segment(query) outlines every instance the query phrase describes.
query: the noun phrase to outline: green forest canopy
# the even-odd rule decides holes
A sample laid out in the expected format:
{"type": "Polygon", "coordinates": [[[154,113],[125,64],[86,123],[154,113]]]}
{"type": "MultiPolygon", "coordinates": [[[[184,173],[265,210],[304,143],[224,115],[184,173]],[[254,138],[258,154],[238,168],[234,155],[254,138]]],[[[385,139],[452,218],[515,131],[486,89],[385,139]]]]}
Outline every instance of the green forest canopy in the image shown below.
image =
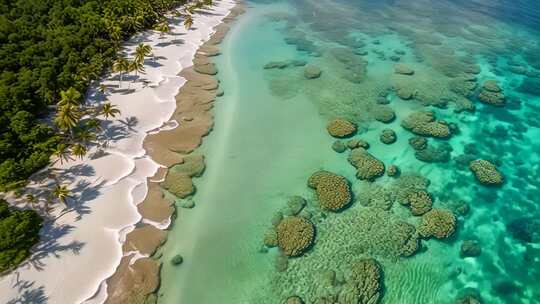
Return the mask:
{"type": "Polygon", "coordinates": [[[0,273],[15,267],[30,255],[30,248],[38,242],[39,238],[38,234],[41,227],[42,221],[41,217],[33,210],[9,210],[7,201],[0,199],[0,273]]]}
{"type": "Polygon", "coordinates": [[[152,26],[161,18],[166,11],[185,2],[174,0],[0,0],[0,192],[22,185],[31,174],[48,164],[50,156],[59,139],[52,127],[44,122],[50,105],[54,105],[58,101],[60,92],[72,87],[81,92],[85,92],[89,83],[97,79],[112,63],[115,58],[121,42],[135,32],[152,26]]]}

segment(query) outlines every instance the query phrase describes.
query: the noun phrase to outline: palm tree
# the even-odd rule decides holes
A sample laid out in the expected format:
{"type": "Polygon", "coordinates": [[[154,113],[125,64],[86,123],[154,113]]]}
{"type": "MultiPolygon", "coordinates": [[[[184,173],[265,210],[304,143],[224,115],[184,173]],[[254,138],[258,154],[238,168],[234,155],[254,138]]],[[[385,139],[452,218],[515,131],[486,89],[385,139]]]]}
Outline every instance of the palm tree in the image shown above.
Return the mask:
{"type": "Polygon", "coordinates": [[[70,105],[66,105],[59,108],[54,119],[55,124],[62,130],[68,132],[72,130],[78,123],[82,115],[78,108],[70,105]]]}
{"type": "Polygon", "coordinates": [[[185,12],[186,9],[184,7],[184,11],[182,11],[178,9],[173,10],[172,14],[174,15],[172,16],[179,17],[185,17],[186,13],[185,12]]]}
{"type": "Polygon", "coordinates": [[[191,29],[192,26],[194,21],[192,15],[188,14],[187,16],[186,14],[183,24],[186,29],[187,30],[191,29]]]}
{"type": "Polygon", "coordinates": [[[195,12],[197,8],[196,4],[191,4],[193,5],[186,6],[184,10],[185,10],[187,16],[188,15],[193,15],[195,12]]]}
{"type": "Polygon", "coordinates": [[[38,199],[32,194],[27,194],[25,197],[28,202],[33,205],[35,205],[38,201],[38,199]]]}
{"type": "Polygon", "coordinates": [[[129,17],[127,20],[127,24],[129,28],[130,31],[132,31],[136,32],[141,30],[144,26],[144,16],[140,15],[133,17],[129,17]]]}
{"type": "Polygon", "coordinates": [[[152,47],[149,45],[142,43],[141,43],[136,47],[135,54],[135,61],[140,61],[138,62],[144,63],[144,58],[152,53],[152,47]]]}
{"type": "MultiPolygon", "coordinates": [[[[92,119],[88,119],[85,123],[85,127],[86,131],[93,130],[98,131],[96,132],[101,132],[103,129],[101,125],[101,121],[99,119],[95,118],[90,118],[92,119]]],[[[91,134],[95,136],[92,132],[91,134]]]]}
{"type": "Polygon", "coordinates": [[[193,7],[196,9],[194,10],[202,9],[206,8],[206,1],[196,1],[193,5],[193,7]]]}
{"type": "Polygon", "coordinates": [[[113,41],[113,43],[115,47],[115,49],[118,49],[120,45],[120,43],[122,39],[122,30],[120,26],[116,25],[111,25],[108,30],[109,34],[109,36],[113,41]]]}
{"type": "Polygon", "coordinates": [[[76,131],[74,135],[74,140],[81,143],[92,143],[95,139],[96,141],[97,137],[94,133],[89,130],[92,129],[88,126],[88,122],[87,122],[84,127],[79,130],[76,131]]]}
{"type": "Polygon", "coordinates": [[[80,104],[81,95],[75,88],[71,87],[68,90],[60,92],[61,97],[59,102],[56,104],[60,107],[69,106],[78,107],[80,104]]]}
{"type": "Polygon", "coordinates": [[[144,74],[145,72],[144,66],[142,61],[136,60],[134,60],[130,62],[129,72],[130,71],[135,71],[135,73],[136,77],[138,73],[144,74]]]}
{"type": "Polygon", "coordinates": [[[128,61],[128,60],[123,57],[118,57],[113,64],[113,72],[117,72],[120,73],[120,77],[119,86],[121,89],[121,85],[123,76],[124,73],[129,71],[130,65],[128,61]]]}
{"type": "Polygon", "coordinates": [[[86,146],[80,143],[77,143],[72,146],[71,151],[72,155],[81,159],[83,159],[85,155],[86,155],[88,151],[86,146]]]}
{"type": "Polygon", "coordinates": [[[213,0],[204,0],[202,1],[205,6],[213,6],[213,0]]]}
{"type": "Polygon", "coordinates": [[[101,94],[106,94],[107,90],[107,86],[104,84],[100,84],[98,89],[101,94]]]}
{"type": "Polygon", "coordinates": [[[159,32],[160,32],[160,37],[162,37],[166,34],[170,32],[170,28],[168,23],[166,21],[162,21],[156,25],[154,29],[159,32]]]}
{"type": "Polygon", "coordinates": [[[56,159],[53,163],[53,164],[57,162],[59,160],[62,165],[65,160],[66,162],[72,160],[68,149],[70,147],[66,144],[62,143],[60,143],[52,150],[52,154],[56,159]]]}
{"type": "Polygon", "coordinates": [[[63,185],[57,184],[51,193],[53,197],[63,204],[66,205],[66,200],[72,196],[71,192],[69,190],[66,185],[63,185]]]}
{"type": "Polygon", "coordinates": [[[103,104],[101,108],[100,113],[105,116],[105,118],[107,121],[109,117],[115,117],[121,113],[119,109],[118,109],[116,105],[112,105],[110,102],[106,102],[108,103],[103,104]]]}
{"type": "Polygon", "coordinates": [[[178,9],[175,9],[172,11],[172,15],[175,17],[180,17],[184,16],[184,13],[178,9]]]}

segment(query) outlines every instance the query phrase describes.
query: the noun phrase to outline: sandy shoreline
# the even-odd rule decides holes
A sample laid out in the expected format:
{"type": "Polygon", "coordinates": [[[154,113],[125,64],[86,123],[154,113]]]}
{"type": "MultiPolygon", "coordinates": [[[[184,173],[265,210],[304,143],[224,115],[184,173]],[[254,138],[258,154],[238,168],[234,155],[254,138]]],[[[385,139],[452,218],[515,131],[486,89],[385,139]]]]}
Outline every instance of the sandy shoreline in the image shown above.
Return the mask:
{"type": "MultiPolygon", "coordinates": [[[[149,156],[163,165],[169,168],[175,165],[186,164],[189,168],[196,167],[204,169],[204,160],[203,156],[196,164],[190,164],[181,157],[192,152],[202,143],[202,138],[210,132],[213,125],[213,117],[210,111],[217,96],[219,87],[217,80],[212,76],[218,73],[209,57],[219,55],[219,45],[229,30],[229,24],[244,10],[243,5],[237,4],[216,28],[211,38],[199,47],[193,61],[193,66],[182,70],[179,75],[187,80],[176,97],[176,110],[171,119],[180,123],[176,128],[151,134],[145,139],[144,146],[149,156]]],[[[152,304],[157,298],[156,292],[159,286],[159,276],[161,263],[152,257],[158,248],[164,243],[166,236],[163,230],[156,229],[147,224],[143,224],[128,234],[123,249],[125,255],[116,272],[107,282],[109,296],[106,303],[131,303],[137,301],[146,301],[152,304]],[[134,251],[142,253],[145,257],[137,259],[134,264],[130,264],[131,257],[129,253],[134,251]]],[[[167,172],[162,171],[148,179],[149,193],[145,199],[138,207],[144,220],[159,221],[173,216],[174,210],[170,202],[164,196],[160,183],[166,179],[167,172]]]]}
{"type": "MultiPolygon", "coordinates": [[[[131,83],[128,76],[120,86],[118,75],[113,74],[103,81],[110,93],[105,96],[95,88],[89,91],[87,103],[92,104],[108,101],[117,106],[122,112],[120,119],[106,122],[105,130],[109,145],[105,148],[92,148],[88,156],[83,159],[61,164],[57,163],[51,168],[60,175],[75,195],[67,210],[58,206],[48,216],[53,220],[47,221],[41,233],[42,240],[29,260],[12,272],[0,278],[0,299],[6,303],[103,303],[107,297],[107,291],[111,292],[109,303],[122,300],[116,293],[114,273],[131,273],[130,268],[140,269],[143,275],[143,291],[156,290],[158,282],[159,266],[157,262],[149,258],[166,238],[165,229],[169,226],[174,209],[163,197],[159,183],[166,176],[164,168],[182,161],[182,157],[175,153],[159,153],[162,145],[143,144],[146,137],[173,138],[158,136],[163,132],[186,129],[183,122],[192,122],[196,126],[175,134],[192,134],[194,139],[180,146],[184,149],[200,144],[195,138],[204,136],[211,129],[211,114],[199,120],[195,114],[204,114],[211,107],[207,104],[199,108],[188,117],[184,117],[187,109],[174,97],[187,80],[177,72],[193,65],[195,53],[202,41],[207,40],[236,3],[229,0],[220,0],[209,12],[194,15],[194,29],[186,32],[179,18],[171,18],[171,28],[174,33],[162,37],[156,32],[148,31],[136,36],[127,42],[123,50],[130,57],[138,43],[146,43],[153,47],[154,58],[145,62],[146,73],[131,83]]],[[[43,186],[52,186],[52,180],[46,176],[31,182],[28,186],[28,192],[38,195],[43,186]]],[[[198,89],[208,90],[213,88],[204,85],[198,89]]],[[[184,153],[189,150],[175,150],[184,153]]]]}

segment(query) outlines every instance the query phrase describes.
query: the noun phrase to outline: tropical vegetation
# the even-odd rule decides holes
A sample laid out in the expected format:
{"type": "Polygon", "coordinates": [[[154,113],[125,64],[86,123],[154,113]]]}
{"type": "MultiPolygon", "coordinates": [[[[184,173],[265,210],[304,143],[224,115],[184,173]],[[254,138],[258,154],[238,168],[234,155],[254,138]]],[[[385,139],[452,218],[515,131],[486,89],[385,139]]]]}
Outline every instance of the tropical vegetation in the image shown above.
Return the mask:
{"type": "MultiPolygon", "coordinates": [[[[173,10],[187,0],[0,0],[0,192],[14,190],[14,194],[19,200],[24,193],[22,189],[28,177],[48,164],[52,156],[55,162],[63,163],[84,158],[92,145],[101,145],[100,140],[104,138],[102,122],[121,115],[119,107],[107,101],[97,105],[85,105],[85,96],[89,86],[94,85],[103,96],[107,95],[108,86],[95,83],[108,68],[119,75],[119,90],[125,75],[134,72],[136,81],[138,75],[145,73],[144,63],[146,58],[153,55],[151,46],[141,43],[136,47],[133,58],[126,58],[119,54],[121,42],[135,32],[151,27],[162,36],[171,32],[166,16],[171,10],[177,16],[183,17],[183,24],[189,30],[193,24],[192,14],[212,4],[211,0],[194,1],[180,10],[173,10]]],[[[42,219],[34,210],[11,210],[5,200],[0,199],[0,274],[13,268],[30,255],[30,248],[38,242],[42,219]]],[[[55,180],[55,185],[44,191],[49,194],[45,199],[46,212],[50,203],[58,203],[68,210],[68,203],[73,197],[68,185],[61,181],[53,167],[44,171],[55,180]]],[[[26,194],[24,198],[31,208],[40,200],[32,194],[26,194]]]]}
{"type": "Polygon", "coordinates": [[[18,265],[30,255],[30,248],[38,242],[39,238],[39,233],[42,223],[41,217],[34,210],[11,210],[5,200],[0,199],[0,274],[18,265]]]}
{"type": "MultiPolygon", "coordinates": [[[[122,41],[135,32],[163,22],[165,13],[184,3],[184,0],[34,0],[0,0],[0,190],[8,190],[21,186],[30,175],[48,164],[51,155],[65,134],[71,133],[84,114],[74,102],[81,102],[89,84],[98,79],[106,69],[112,66],[115,61],[122,41]],[[54,119],[63,136],[57,135],[56,128],[46,122],[50,110],[60,101],[59,110],[54,119]]],[[[115,67],[123,71],[129,70],[124,62],[115,67]]],[[[141,73],[141,64],[135,64],[137,73],[141,73]]]]}

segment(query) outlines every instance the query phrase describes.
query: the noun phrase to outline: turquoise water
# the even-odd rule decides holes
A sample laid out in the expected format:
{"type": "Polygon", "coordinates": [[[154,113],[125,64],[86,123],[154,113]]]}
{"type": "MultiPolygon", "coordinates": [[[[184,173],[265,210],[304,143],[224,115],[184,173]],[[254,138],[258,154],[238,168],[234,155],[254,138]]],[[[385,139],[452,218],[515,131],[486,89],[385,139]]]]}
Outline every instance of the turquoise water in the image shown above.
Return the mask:
{"type": "Polygon", "coordinates": [[[382,267],[384,288],[379,303],[454,303],[465,295],[471,295],[485,303],[540,303],[540,190],[539,141],[540,80],[539,7],[529,1],[507,3],[427,1],[248,1],[249,9],[234,25],[221,47],[223,54],[216,59],[224,95],[214,104],[215,127],[197,152],[206,155],[206,173],[196,180],[195,209],[178,208],[178,217],[163,249],[162,285],[159,292],[159,303],[283,303],[289,296],[298,295],[307,303],[354,303],[343,299],[344,283],[352,263],[362,258],[375,258],[382,267]],[[406,177],[412,173],[430,180],[428,191],[433,197],[433,207],[454,211],[458,221],[456,234],[446,240],[422,239],[421,249],[410,257],[398,256],[393,249],[394,223],[402,220],[418,227],[420,219],[395,200],[406,177]],[[306,211],[317,230],[313,246],[302,256],[288,259],[286,268],[277,248],[266,248],[263,239],[278,211],[283,209],[291,195],[300,195],[308,200],[306,211]],[[370,182],[358,180],[347,158],[350,152],[337,153],[331,148],[335,140],[326,131],[327,121],[339,117],[355,122],[360,131],[352,138],[366,140],[370,145],[368,152],[388,165],[397,165],[402,173],[400,178],[384,176],[370,182]],[[318,205],[315,192],[306,186],[308,177],[321,168],[344,176],[351,183],[354,200],[350,207],[338,213],[323,211],[318,205]],[[408,140],[415,135],[400,126],[404,118],[418,110],[430,110],[456,130],[449,139],[428,139],[429,154],[417,158],[408,140]],[[506,178],[502,187],[488,187],[479,183],[467,167],[469,161],[478,158],[490,160],[506,178]],[[506,98],[505,107],[497,107],[479,102],[478,97],[485,80],[496,80],[506,98]],[[477,241],[482,253],[475,257],[460,257],[461,244],[467,240],[477,241]],[[377,110],[383,102],[394,111],[396,119],[389,123],[376,122],[377,110]],[[292,64],[290,60],[303,61],[322,70],[319,78],[306,79],[302,64],[292,64]],[[398,140],[390,146],[379,142],[381,131],[388,128],[395,131],[398,140]],[[401,63],[414,70],[414,75],[394,74],[395,63],[401,63]],[[179,266],[172,266],[169,259],[180,253],[186,262],[179,266]],[[265,64],[276,61],[289,62],[280,68],[264,69],[265,64]],[[365,202],[379,201],[383,192],[390,198],[385,206],[365,202]],[[407,101],[399,97],[399,88],[415,96],[407,101]],[[462,89],[473,82],[476,87],[465,96],[462,89]],[[474,106],[476,111],[461,111],[462,105],[474,106]],[[460,212],[465,204],[469,207],[469,213],[460,212]]]}

